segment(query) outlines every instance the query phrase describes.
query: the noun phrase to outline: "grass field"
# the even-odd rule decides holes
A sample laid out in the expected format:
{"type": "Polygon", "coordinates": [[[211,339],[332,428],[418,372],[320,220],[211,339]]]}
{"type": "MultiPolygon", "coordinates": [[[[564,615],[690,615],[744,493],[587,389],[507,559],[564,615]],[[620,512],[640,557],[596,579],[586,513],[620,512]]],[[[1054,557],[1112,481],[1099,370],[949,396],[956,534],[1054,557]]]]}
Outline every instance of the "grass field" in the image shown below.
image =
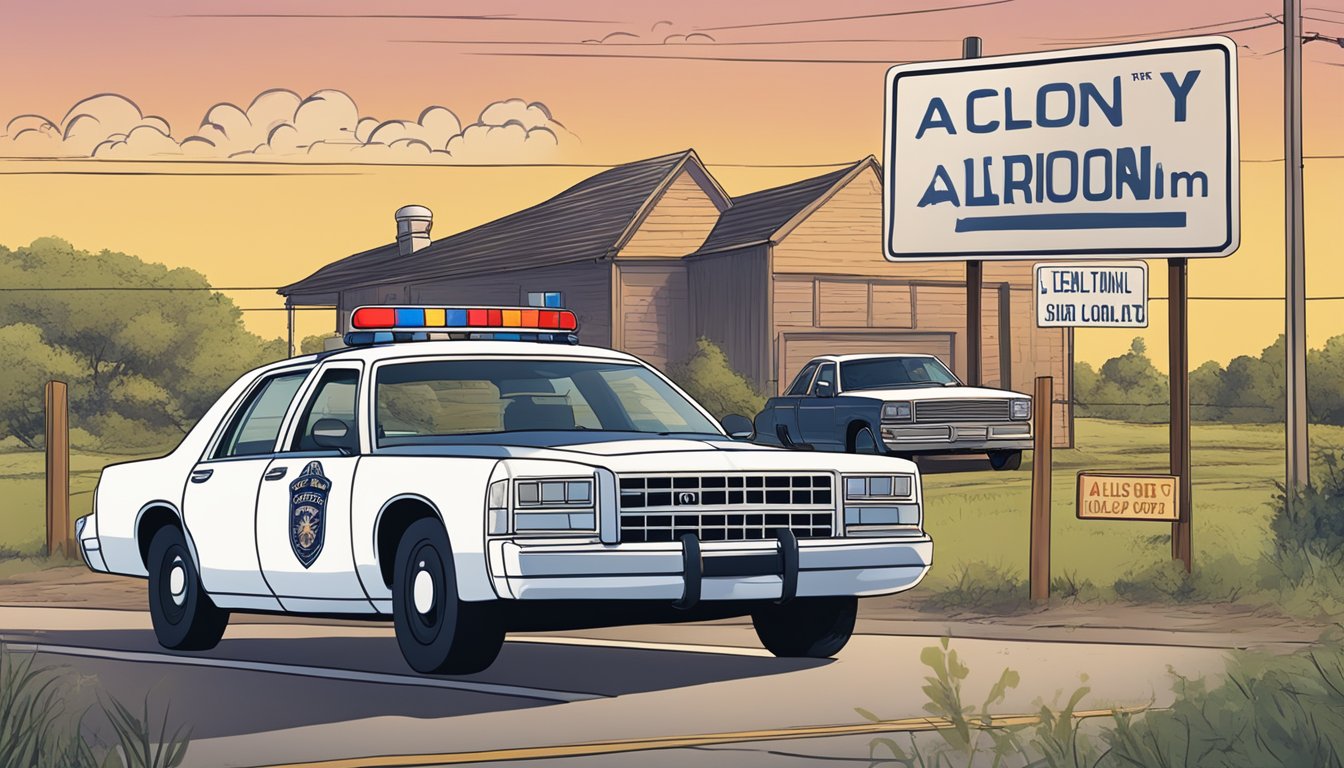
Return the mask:
{"type": "MultiPolygon", "coordinates": [[[[0,550],[11,550],[25,554],[36,553],[45,547],[45,460],[42,452],[13,450],[0,453],[0,550]]],[[[72,519],[88,514],[91,510],[92,492],[102,468],[106,465],[146,457],[142,456],[78,451],[72,449],[70,458],[71,468],[70,482],[72,519]]]]}
{"type": "MultiPolygon", "coordinates": [[[[1170,524],[1155,522],[1081,521],[1075,518],[1075,476],[1078,470],[1167,472],[1167,426],[1078,419],[1075,449],[1055,451],[1052,541],[1054,576],[1068,575],[1109,587],[1119,576],[1170,560],[1170,524]]],[[[1265,551],[1275,480],[1283,476],[1283,428],[1279,426],[1195,424],[1193,431],[1194,503],[1194,551],[1197,565],[1219,562],[1227,570],[1231,558],[1248,567],[1265,551]]],[[[936,541],[936,564],[926,584],[934,588],[948,584],[967,564],[990,564],[1024,578],[1027,571],[1030,463],[1026,461],[1018,472],[975,471],[925,475],[926,524],[936,541]]],[[[0,452],[0,549],[37,552],[43,544],[43,455],[32,451],[0,452]]],[[[74,516],[87,515],[99,470],[105,465],[138,457],[73,451],[71,487],[74,516]]],[[[1314,450],[1344,447],[1344,428],[1315,426],[1311,433],[1314,450]]]]}
{"type": "MultiPolygon", "coordinates": [[[[1070,575],[1108,587],[1119,577],[1170,560],[1170,523],[1076,519],[1076,473],[1081,470],[1168,473],[1168,426],[1079,419],[1076,424],[1075,449],[1055,450],[1052,501],[1052,575],[1070,575]]],[[[1238,568],[1228,558],[1249,567],[1267,548],[1272,501],[1284,471],[1284,428],[1280,425],[1235,425],[1195,424],[1192,431],[1193,500],[1194,522],[1193,546],[1196,567],[1218,563],[1224,572],[1238,568]]],[[[974,563],[989,563],[1026,578],[1029,540],[1030,460],[1024,460],[1021,471],[1000,473],[989,471],[925,475],[926,526],[935,539],[935,565],[926,583],[933,588],[948,584],[963,566],[974,563]]],[[[1344,448],[1344,427],[1312,426],[1313,451],[1344,448]]]]}

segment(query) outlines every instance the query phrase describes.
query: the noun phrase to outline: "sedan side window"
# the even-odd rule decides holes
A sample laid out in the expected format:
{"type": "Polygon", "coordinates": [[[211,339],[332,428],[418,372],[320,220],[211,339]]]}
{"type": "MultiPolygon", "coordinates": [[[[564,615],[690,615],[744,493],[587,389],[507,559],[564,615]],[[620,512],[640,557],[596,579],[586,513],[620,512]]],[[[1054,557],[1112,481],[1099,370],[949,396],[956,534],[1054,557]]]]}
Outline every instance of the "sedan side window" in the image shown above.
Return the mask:
{"type": "Polygon", "coordinates": [[[247,400],[234,416],[216,448],[213,458],[224,458],[268,454],[273,452],[284,417],[299,388],[308,375],[308,370],[275,375],[265,380],[250,393],[247,400]]]}
{"type": "Polygon", "coordinates": [[[811,394],[815,395],[817,391],[817,385],[823,382],[828,382],[831,387],[831,391],[835,392],[836,374],[836,368],[835,364],[826,364],[821,367],[814,384],[811,390],[811,394]]]}
{"type": "Polygon", "coordinates": [[[794,396],[804,396],[807,392],[813,375],[818,365],[815,361],[805,366],[797,376],[785,395],[794,396]]]}
{"type": "Polygon", "coordinates": [[[320,420],[331,419],[342,421],[347,427],[345,447],[357,453],[359,445],[356,406],[356,398],[360,375],[359,370],[348,368],[335,368],[325,372],[305,407],[291,449],[295,451],[319,451],[324,449],[313,440],[313,428],[320,420]]]}

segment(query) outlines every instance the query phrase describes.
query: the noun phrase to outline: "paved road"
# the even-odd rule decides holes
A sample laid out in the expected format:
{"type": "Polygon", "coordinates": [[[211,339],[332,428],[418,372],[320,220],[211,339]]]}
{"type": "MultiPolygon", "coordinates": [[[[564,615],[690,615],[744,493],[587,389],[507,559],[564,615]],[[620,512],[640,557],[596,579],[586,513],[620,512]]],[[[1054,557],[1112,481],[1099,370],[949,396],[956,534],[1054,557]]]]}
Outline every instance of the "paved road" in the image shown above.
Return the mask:
{"type": "MultiPolygon", "coordinates": [[[[477,675],[451,678],[416,677],[401,661],[390,627],[380,624],[319,624],[256,620],[235,623],[217,648],[205,654],[172,654],[159,649],[141,612],[48,608],[0,608],[0,633],[13,648],[37,650],[41,661],[71,666],[126,702],[138,705],[147,695],[156,709],[171,703],[171,719],[193,729],[188,765],[249,766],[389,755],[434,755],[731,732],[760,732],[730,744],[652,742],[642,751],[602,755],[543,752],[494,754],[520,764],[619,766],[810,766],[823,759],[867,761],[869,735],[855,734],[782,741],[778,729],[862,723],[855,706],[892,719],[923,715],[921,650],[937,641],[927,637],[860,633],[835,661],[776,660],[760,649],[749,626],[740,622],[629,628],[579,633],[513,636],[493,668],[477,675]]],[[[959,639],[951,642],[972,670],[965,696],[978,702],[1006,666],[1020,671],[1023,683],[1000,708],[1005,713],[1034,711],[1034,701],[1072,692],[1086,673],[1093,692],[1082,706],[1092,708],[1169,702],[1169,667],[1185,675],[1218,674],[1226,653],[1220,648],[1097,643],[959,639]]],[[[388,764],[434,762],[422,757],[388,764]]]]}

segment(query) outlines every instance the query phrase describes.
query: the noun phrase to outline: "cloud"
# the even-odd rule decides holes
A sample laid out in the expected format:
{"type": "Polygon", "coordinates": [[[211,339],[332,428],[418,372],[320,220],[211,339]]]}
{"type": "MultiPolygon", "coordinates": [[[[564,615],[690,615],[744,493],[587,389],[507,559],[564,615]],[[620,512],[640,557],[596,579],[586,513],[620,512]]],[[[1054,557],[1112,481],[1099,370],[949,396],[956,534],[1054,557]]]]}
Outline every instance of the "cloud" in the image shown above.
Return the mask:
{"type": "Polygon", "coordinates": [[[717,42],[714,37],[704,32],[675,33],[670,31],[675,26],[672,21],[660,20],[651,24],[648,33],[642,34],[626,31],[613,31],[600,38],[582,40],[583,44],[608,45],[646,45],[709,44],[717,42]]]}
{"type": "Polygon", "coordinates": [[[416,119],[381,119],[360,114],[354,99],[342,91],[327,88],[304,97],[291,90],[273,89],[260,93],[245,108],[226,101],[210,106],[195,133],[177,134],[163,118],[144,114],[136,103],[119,94],[100,94],[79,101],[59,122],[31,113],[9,119],[0,135],[0,157],[220,160],[272,159],[290,161],[420,163],[538,162],[556,159],[579,140],[554,118],[546,104],[514,98],[489,103],[474,122],[464,124],[452,110],[436,104],[422,109],[416,119]]]}

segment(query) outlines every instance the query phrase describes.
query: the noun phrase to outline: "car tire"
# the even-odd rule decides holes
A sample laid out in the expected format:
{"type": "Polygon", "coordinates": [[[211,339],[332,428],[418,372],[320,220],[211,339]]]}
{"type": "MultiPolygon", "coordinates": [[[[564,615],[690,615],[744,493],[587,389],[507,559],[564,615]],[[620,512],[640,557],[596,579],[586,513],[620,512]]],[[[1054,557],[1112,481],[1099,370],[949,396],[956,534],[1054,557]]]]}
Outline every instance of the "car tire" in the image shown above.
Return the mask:
{"type": "Polygon", "coordinates": [[[1015,451],[992,451],[988,452],[988,457],[992,468],[996,471],[1015,471],[1020,469],[1022,461],[1022,453],[1019,449],[1015,451]]]}
{"type": "Polygon", "coordinates": [[[883,453],[874,434],[870,427],[865,426],[856,431],[848,446],[848,453],[875,455],[883,453]]]}
{"type": "Polygon", "coordinates": [[[182,530],[174,526],[165,526],[157,531],[151,540],[148,555],[148,587],[149,607],[154,631],[160,646],[175,650],[207,650],[216,646],[224,633],[230,613],[217,607],[204,589],[182,530]]]}
{"type": "Polygon", "coordinates": [[[504,637],[503,625],[492,603],[464,602],[459,599],[451,547],[441,521],[434,518],[418,520],[407,528],[397,548],[392,587],[395,634],[403,656],[411,668],[423,674],[468,674],[484,670],[492,664],[502,648],[504,637]]]}
{"type": "Polygon", "coordinates": [[[847,644],[853,632],[857,613],[857,597],[798,598],[782,605],[769,605],[752,613],[753,625],[763,646],[777,657],[826,658],[835,655],[847,644]]]}

